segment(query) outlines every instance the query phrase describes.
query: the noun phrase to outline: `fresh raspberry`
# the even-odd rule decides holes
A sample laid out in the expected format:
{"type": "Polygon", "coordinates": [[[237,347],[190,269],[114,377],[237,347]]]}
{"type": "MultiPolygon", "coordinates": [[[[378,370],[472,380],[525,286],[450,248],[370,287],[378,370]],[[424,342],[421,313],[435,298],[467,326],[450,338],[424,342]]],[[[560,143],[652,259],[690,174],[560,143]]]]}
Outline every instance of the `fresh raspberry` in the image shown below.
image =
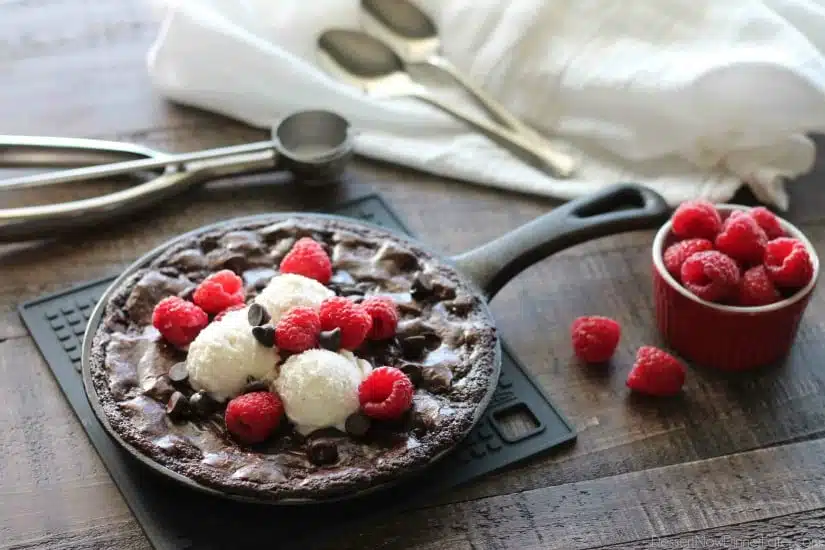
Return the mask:
{"type": "Polygon", "coordinates": [[[232,311],[243,309],[246,305],[245,303],[240,303],[231,306],[225,309],[216,315],[213,320],[218,321],[224,317],[228,313],[232,311]]]}
{"type": "Polygon", "coordinates": [[[754,219],[767,235],[768,239],[774,239],[786,236],[778,217],[771,211],[764,207],[757,207],[750,210],[749,213],[750,217],[754,219]]]}
{"type": "Polygon", "coordinates": [[[767,305],[778,301],[782,298],[773,283],[770,279],[764,266],[760,265],[749,269],[742,276],[739,287],[738,305],[743,306],[758,306],[767,305]]]}
{"type": "Polygon", "coordinates": [[[331,260],[321,244],[308,237],[303,237],[297,241],[283,259],[280,265],[280,272],[296,274],[314,279],[323,284],[328,283],[332,275],[332,269],[331,260]]]}
{"type": "Polygon", "coordinates": [[[244,394],[234,398],[228,403],[225,413],[225,423],[229,432],[242,443],[251,444],[259,443],[265,440],[277,429],[284,412],[283,404],[276,394],[266,391],[258,391],[244,394]]]}
{"type": "Polygon", "coordinates": [[[391,298],[387,297],[374,296],[366,299],[361,303],[362,308],[369,314],[372,319],[372,327],[367,337],[373,340],[383,340],[391,338],[395,335],[398,321],[398,311],[395,303],[391,298]]]}
{"type": "Polygon", "coordinates": [[[681,389],[685,381],[686,368],[683,363],[673,356],[662,350],[651,346],[642,346],[637,352],[636,361],[631,370],[625,383],[631,390],[641,393],[654,396],[668,396],[677,394],[681,389]]]}
{"type": "Polygon", "coordinates": [[[298,306],[291,309],[281,317],[275,328],[276,344],[278,348],[295,353],[299,353],[317,346],[321,328],[321,324],[318,312],[310,307],[298,306]]]}
{"type": "Polygon", "coordinates": [[[665,251],[663,255],[663,261],[666,269],[677,280],[681,280],[681,269],[682,265],[687,258],[696,253],[711,250],[713,249],[713,243],[706,239],[696,238],[677,242],[669,246],[665,251]]]}
{"type": "Polygon", "coordinates": [[[768,275],[777,286],[791,289],[804,287],[810,281],[813,275],[813,263],[809,253],[803,243],[797,239],[782,237],[771,241],[766,245],[764,263],[768,275]]]}
{"type": "Polygon", "coordinates": [[[320,307],[320,314],[321,330],[326,331],[341,328],[341,348],[350,350],[354,350],[361,345],[370,331],[372,324],[372,317],[364,308],[345,297],[334,296],[323,301],[320,307]]]}
{"type": "Polygon", "coordinates": [[[712,302],[720,302],[730,297],[737,289],[741,275],[738,265],[728,256],[718,251],[709,251],[699,252],[686,259],[681,268],[681,281],[686,288],[701,299],[712,302]]]}
{"type": "Polygon", "coordinates": [[[735,211],[726,219],[721,231],[715,239],[715,248],[743,265],[754,265],[762,262],[764,254],[764,248],[768,240],[765,233],[755,220],[746,213],[741,211],[735,211]]]}
{"type": "Polygon", "coordinates": [[[672,232],[681,239],[694,238],[702,238],[711,240],[721,231],[721,216],[713,204],[705,200],[685,201],[677,207],[672,216],[672,232]]]}
{"type": "Polygon", "coordinates": [[[190,344],[209,322],[208,315],[200,307],[177,296],[170,296],[160,301],[153,310],[153,325],[168,342],[179,347],[184,347],[190,344]]]}
{"type": "Polygon", "coordinates": [[[380,367],[375,369],[363,380],[358,389],[359,399],[363,413],[368,416],[380,420],[390,420],[398,418],[409,409],[412,403],[414,389],[410,380],[401,370],[394,367],[380,367]]]}
{"type": "Polygon", "coordinates": [[[601,316],[584,316],[576,319],[571,326],[571,336],[574,353],[582,360],[588,363],[600,363],[608,361],[616,350],[621,334],[620,324],[612,319],[601,316]]]}
{"type": "Polygon", "coordinates": [[[197,288],[193,295],[193,301],[205,311],[210,314],[217,314],[235,305],[244,304],[245,298],[243,280],[231,270],[224,269],[207,277],[197,288]]]}

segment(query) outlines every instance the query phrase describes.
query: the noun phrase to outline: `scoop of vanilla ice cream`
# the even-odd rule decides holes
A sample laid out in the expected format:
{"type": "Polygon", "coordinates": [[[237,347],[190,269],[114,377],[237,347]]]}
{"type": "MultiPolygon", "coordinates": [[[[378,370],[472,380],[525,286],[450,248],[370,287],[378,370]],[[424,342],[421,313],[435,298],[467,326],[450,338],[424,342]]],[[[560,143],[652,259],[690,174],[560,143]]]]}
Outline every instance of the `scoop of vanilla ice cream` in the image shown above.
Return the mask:
{"type": "Polygon", "coordinates": [[[279,375],[275,383],[275,387],[282,400],[287,417],[292,421],[298,431],[305,435],[322,428],[334,427],[343,430],[347,417],[359,409],[358,388],[365,375],[365,369],[357,358],[321,349],[313,349],[290,357],[281,366],[279,375]]]}
{"type": "Polygon", "coordinates": [[[272,278],[268,284],[258,295],[254,301],[265,307],[272,319],[271,324],[276,324],[282,315],[294,307],[302,306],[318,308],[325,299],[334,296],[334,292],[314,279],[295,274],[281,274],[272,278]]]}
{"type": "Polygon", "coordinates": [[[254,338],[248,320],[248,307],[239,310],[228,312],[219,320],[211,323],[201,331],[189,347],[186,363],[190,384],[197,390],[203,390],[220,400],[236,397],[246,384],[249,376],[261,380],[274,380],[276,372],[275,366],[279,358],[275,349],[263,346],[254,338]]]}

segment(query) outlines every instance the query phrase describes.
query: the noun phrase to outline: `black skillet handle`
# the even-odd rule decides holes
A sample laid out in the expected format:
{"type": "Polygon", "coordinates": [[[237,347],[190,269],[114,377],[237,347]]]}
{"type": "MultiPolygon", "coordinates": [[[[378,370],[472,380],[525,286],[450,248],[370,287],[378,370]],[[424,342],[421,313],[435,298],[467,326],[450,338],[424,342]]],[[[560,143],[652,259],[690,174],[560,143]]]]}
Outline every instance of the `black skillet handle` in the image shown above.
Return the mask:
{"type": "Polygon", "coordinates": [[[453,258],[453,262],[461,271],[472,279],[488,299],[492,298],[508,281],[530,266],[554,253],[589,240],[624,232],[657,228],[667,220],[670,214],[670,208],[661,196],[649,189],[635,184],[616,184],[591,195],[570,201],[495,240],[453,258]]]}

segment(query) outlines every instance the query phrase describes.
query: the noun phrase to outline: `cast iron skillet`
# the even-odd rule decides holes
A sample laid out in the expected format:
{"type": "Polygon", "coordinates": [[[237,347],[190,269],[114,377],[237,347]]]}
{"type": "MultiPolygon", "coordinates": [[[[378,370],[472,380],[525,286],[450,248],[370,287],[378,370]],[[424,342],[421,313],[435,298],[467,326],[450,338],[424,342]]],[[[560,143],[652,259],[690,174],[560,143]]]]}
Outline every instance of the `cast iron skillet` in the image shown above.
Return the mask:
{"type": "MultiPolygon", "coordinates": [[[[592,195],[565,203],[550,212],[486,244],[451,258],[445,258],[427,246],[416,242],[422,248],[456,269],[463,281],[485,304],[512,278],[531,265],[556,252],[586,241],[614,234],[637,230],[653,229],[665,222],[669,214],[669,207],[659,195],[648,189],[633,184],[617,184],[592,195]]],[[[185,486],[214,495],[236,500],[269,504],[307,504],[349,499],[395,485],[430,466],[458,446],[459,440],[420,469],[409,470],[395,479],[341,497],[317,499],[277,499],[224,491],[197,482],[155,462],[122,439],[109,423],[93,386],[90,364],[92,342],[107,303],[116,289],[130,276],[180,240],[220,228],[223,224],[275,222],[294,216],[335,219],[352,226],[368,226],[390,234],[385,228],[345,217],[303,213],[279,213],[236,219],[204,227],[171,240],[143,256],[114,281],[101,298],[93,312],[84,337],[82,361],[82,371],[85,391],[91,407],[107,432],[132,456],[159,474],[185,486]]],[[[487,407],[497,385],[501,360],[500,343],[496,340],[494,375],[490,378],[486,394],[477,407],[472,424],[464,435],[476,425],[487,407]]],[[[484,312],[492,325],[495,321],[485,305],[484,312]]],[[[408,235],[397,235],[400,239],[411,241],[408,235]]]]}

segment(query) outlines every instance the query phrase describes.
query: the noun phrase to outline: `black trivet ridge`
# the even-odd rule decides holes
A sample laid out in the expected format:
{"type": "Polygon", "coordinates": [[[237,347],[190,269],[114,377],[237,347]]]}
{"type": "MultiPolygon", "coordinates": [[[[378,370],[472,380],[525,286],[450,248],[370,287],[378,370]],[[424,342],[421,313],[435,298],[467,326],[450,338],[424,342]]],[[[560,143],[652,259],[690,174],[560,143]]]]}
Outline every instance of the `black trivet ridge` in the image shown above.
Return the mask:
{"type": "MultiPolygon", "coordinates": [[[[556,408],[527,369],[517,361],[505,343],[499,383],[486,414],[458,449],[425,474],[426,483],[410,482],[386,492],[341,504],[313,505],[309,507],[278,507],[240,503],[207,495],[176,485],[154,473],[125,452],[105,431],[94,414],[86,397],[80,372],[82,341],[90,315],[99,298],[113,281],[112,277],[83,284],[21,304],[19,308],[20,315],[96,450],[150,542],[158,550],[204,550],[233,549],[265,540],[276,541],[279,548],[300,544],[303,548],[326,539],[343,529],[355,528],[379,514],[396,513],[412,507],[437,493],[498,470],[575,439],[576,435],[572,425],[556,408]],[[514,432],[509,418],[518,415],[523,429],[514,432]]],[[[352,217],[410,234],[409,230],[379,194],[369,194],[332,209],[331,213],[352,217]]]]}

